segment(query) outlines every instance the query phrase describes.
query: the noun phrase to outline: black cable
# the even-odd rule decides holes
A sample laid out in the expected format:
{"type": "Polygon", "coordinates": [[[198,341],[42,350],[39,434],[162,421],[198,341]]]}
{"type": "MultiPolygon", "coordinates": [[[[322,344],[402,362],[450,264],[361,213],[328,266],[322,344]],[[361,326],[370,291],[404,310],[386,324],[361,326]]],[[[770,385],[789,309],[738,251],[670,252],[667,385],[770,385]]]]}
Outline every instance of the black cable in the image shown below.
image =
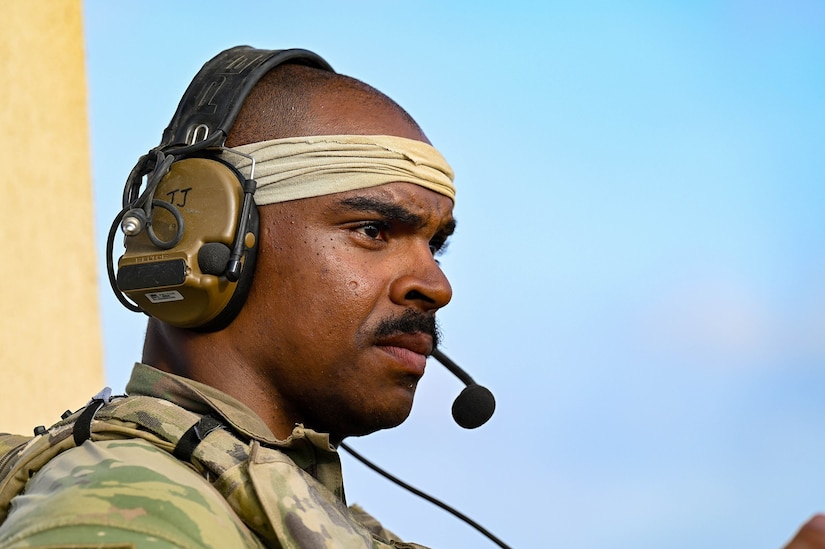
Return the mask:
{"type": "Polygon", "coordinates": [[[504,549],[510,549],[510,547],[482,526],[459,511],[399,479],[382,469],[365,458],[343,442],[339,446],[356,459],[369,468],[405,489],[435,505],[450,513],[474,528],[493,542],[500,547],[504,549]]]}
{"type": "Polygon", "coordinates": [[[179,211],[171,205],[154,199],[154,193],[162,178],[169,170],[176,157],[159,150],[154,149],[147,154],[141,157],[129,176],[123,192],[123,207],[111,224],[107,237],[106,248],[106,258],[107,274],[110,285],[120,303],[132,312],[143,312],[143,309],[125,297],[117,285],[113,259],[114,245],[114,240],[123,218],[132,209],[142,209],[145,214],[144,219],[146,226],[147,235],[152,243],[160,249],[170,249],[179,243],[183,235],[183,219],[179,211]],[[176,235],[169,241],[162,241],[158,239],[151,227],[152,206],[157,206],[168,210],[176,220],[177,226],[176,235]],[[148,175],[145,191],[141,193],[140,188],[142,184],[143,177],[148,175]]]}
{"type": "Polygon", "coordinates": [[[176,226],[176,233],[169,241],[164,241],[157,237],[152,225],[151,220],[146,223],[145,231],[147,236],[154,246],[163,250],[168,250],[179,244],[183,237],[185,228],[183,216],[178,209],[172,204],[163,200],[153,199],[151,201],[152,206],[161,208],[166,210],[174,217],[176,226]]]}
{"type": "Polygon", "coordinates": [[[113,254],[114,240],[122,218],[129,209],[127,205],[117,216],[114,220],[111,226],[107,237],[106,250],[106,262],[108,279],[111,287],[117,298],[128,310],[135,312],[144,312],[141,308],[127,299],[117,286],[116,277],[114,270],[113,254]]]}

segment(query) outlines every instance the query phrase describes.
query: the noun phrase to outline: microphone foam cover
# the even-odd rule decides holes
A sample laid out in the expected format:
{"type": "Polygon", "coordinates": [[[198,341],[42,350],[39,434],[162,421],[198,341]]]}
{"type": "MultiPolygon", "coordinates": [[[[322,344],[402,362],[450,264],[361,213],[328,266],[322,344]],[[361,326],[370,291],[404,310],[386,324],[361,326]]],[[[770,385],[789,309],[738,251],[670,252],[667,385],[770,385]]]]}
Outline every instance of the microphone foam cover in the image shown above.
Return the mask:
{"type": "Polygon", "coordinates": [[[459,426],[468,429],[473,429],[482,425],[488,421],[494,413],[495,407],[495,400],[493,395],[487,388],[477,384],[474,384],[466,386],[455,400],[452,406],[452,414],[454,419],[459,426]]]}
{"type": "Polygon", "coordinates": [[[224,275],[231,252],[229,246],[220,242],[210,242],[202,245],[198,251],[198,265],[202,273],[217,276],[224,275]]]}

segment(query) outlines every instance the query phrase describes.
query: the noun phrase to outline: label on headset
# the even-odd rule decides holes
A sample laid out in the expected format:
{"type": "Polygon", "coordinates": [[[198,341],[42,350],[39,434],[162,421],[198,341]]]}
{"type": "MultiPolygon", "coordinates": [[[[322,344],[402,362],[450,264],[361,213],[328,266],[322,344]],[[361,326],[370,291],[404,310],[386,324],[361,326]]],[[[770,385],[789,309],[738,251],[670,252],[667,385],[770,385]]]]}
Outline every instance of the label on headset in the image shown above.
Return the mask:
{"type": "Polygon", "coordinates": [[[183,300],[184,298],[179,292],[175,290],[169,291],[163,291],[147,293],[145,295],[147,299],[151,302],[155,304],[168,302],[179,301],[183,300]]]}

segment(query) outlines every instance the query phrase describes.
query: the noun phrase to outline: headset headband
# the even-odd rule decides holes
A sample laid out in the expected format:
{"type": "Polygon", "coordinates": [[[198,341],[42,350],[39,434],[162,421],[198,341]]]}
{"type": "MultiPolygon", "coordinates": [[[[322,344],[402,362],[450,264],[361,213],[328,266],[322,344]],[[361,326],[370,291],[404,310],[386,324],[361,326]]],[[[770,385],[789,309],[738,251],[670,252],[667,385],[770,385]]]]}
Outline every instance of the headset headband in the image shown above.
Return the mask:
{"type": "Polygon", "coordinates": [[[194,144],[208,139],[210,146],[222,146],[247,96],[259,79],[275,66],[286,63],[300,64],[334,72],[331,66],[322,58],[313,52],[303,49],[269,50],[256,49],[249,46],[237,46],[219,53],[202,67],[187,88],[169,125],[164,131],[159,148],[194,144]]]}
{"type": "Polygon", "coordinates": [[[256,49],[249,46],[237,46],[223,51],[204,64],[187,88],[168,126],[164,131],[159,145],[140,158],[127,179],[122,201],[124,209],[138,197],[144,176],[157,181],[167,172],[171,162],[210,148],[222,147],[234,122],[252,88],[269,70],[283,63],[300,64],[334,72],[331,66],[320,56],[310,51],[302,49],[270,50],[256,49]],[[162,162],[169,155],[167,165],[162,162]]]}
{"type": "Polygon", "coordinates": [[[123,192],[122,209],[111,225],[107,241],[107,272],[110,284],[120,302],[131,311],[141,311],[178,326],[218,329],[228,324],[240,310],[254,270],[258,220],[253,201],[255,182],[247,179],[208,150],[222,147],[247,97],[255,85],[268,71],[281,64],[298,64],[334,72],[330,65],[317,54],[303,49],[261,50],[246,46],[237,46],[220,53],[204,64],[187,88],[158,146],[139,158],[127,179],[123,192]],[[155,193],[170,173],[174,163],[177,167],[176,183],[187,173],[209,191],[198,199],[209,214],[198,215],[169,200],[155,198],[155,193]],[[171,238],[158,237],[153,227],[154,208],[164,209],[173,217],[171,238]],[[112,256],[115,234],[119,226],[126,236],[126,251],[119,261],[116,275],[112,256]],[[190,230],[185,229],[185,216],[190,216],[190,230]],[[184,169],[182,160],[191,160],[184,169]],[[212,162],[206,166],[201,163],[206,159],[212,162]],[[174,277],[166,276],[173,270],[174,277]]]}

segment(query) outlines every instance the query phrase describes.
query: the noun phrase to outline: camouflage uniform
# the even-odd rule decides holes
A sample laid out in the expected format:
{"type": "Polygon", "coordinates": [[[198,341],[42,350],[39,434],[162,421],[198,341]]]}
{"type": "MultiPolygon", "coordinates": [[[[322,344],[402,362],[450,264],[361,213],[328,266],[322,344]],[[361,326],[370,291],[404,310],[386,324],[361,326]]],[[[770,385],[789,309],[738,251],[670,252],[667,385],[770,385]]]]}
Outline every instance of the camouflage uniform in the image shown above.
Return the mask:
{"type": "Polygon", "coordinates": [[[9,512],[0,529],[0,547],[213,548],[279,547],[288,548],[416,548],[421,546],[403,543],[359,508],[346,508],[339,457],[327,436],[297,425],[288,440],[278,440],[258,416],[237,400],[209,386],[138,364],[126,389],[129,396],[113,400],[97,411],[91,424],[91,439],[75,447],[70,434],[80,412],[53,426],[48,433],[35,438],[16,456],[16,465],[0,486],[0,494],[16,494],[26,482],[24,490],[0,510],[9,512]],[[205,416],[217,418],[224,427],[206,432],[186,463],[172,455],[176,442],[205,416]],[[38,445],[49,448],[68,447],[41,465],[35,465],[38,445]]]}

